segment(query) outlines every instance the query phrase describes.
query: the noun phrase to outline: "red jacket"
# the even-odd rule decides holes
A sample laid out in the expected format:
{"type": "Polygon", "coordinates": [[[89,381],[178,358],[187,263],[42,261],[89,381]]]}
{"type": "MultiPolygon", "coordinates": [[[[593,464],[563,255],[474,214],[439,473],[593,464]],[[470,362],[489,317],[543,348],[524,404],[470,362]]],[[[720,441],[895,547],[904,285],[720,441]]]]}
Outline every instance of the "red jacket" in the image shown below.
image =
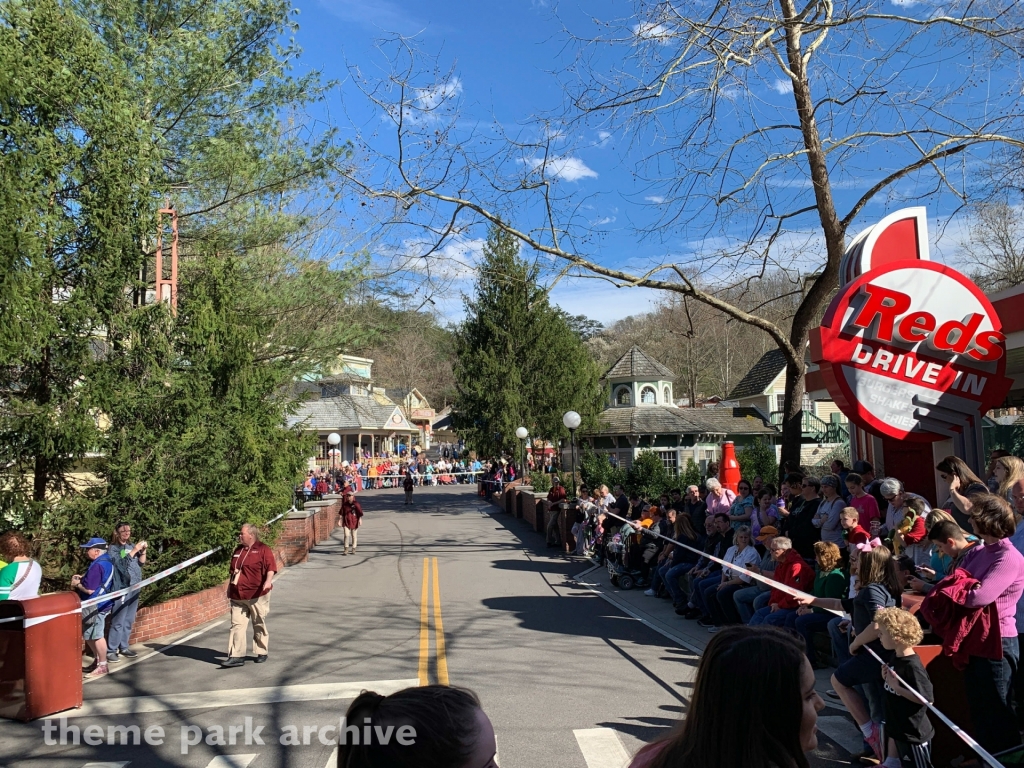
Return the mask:
{"type": "Polygon", "coordinates": [[[351,503],[343,499],[341,512],[343,527],[350,529],[358,529],[363,512],[358,501],[353,499],[351,503]]]}
{"type": "Polygon", "coordinates": [[[963,604],[968,593],[980,582],[963,569],[957,568],[953,573],[939,581],[925,598],[919,610],[920,615],[929,623],[934,631],[942,640],[943,654],[951,657],[954,667],[960,670],[966,668],[969,655],[998,660],[1003,657],[998,615],[995,602],[980,608],[967,608],[963,604]]]}
{"type": "MultiPolygon", "coordinates": [[[[808,593],[812,592],[814,577],[814,571],[803,559],[797,550],[789,549],[777,564],[773,579],[782,584],[808,593]]],[[[781,608],[794,609],[798,607],[794,597],[774,587],[769,598],[769,605],[776,604],[781,608]]]]}

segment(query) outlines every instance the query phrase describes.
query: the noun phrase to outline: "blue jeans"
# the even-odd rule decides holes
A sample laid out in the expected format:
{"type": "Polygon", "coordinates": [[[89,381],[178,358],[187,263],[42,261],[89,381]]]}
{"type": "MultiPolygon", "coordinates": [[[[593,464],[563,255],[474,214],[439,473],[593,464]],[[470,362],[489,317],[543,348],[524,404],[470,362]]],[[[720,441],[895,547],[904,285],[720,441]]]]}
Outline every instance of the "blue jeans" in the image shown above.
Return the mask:
{"type": "Polygon", "coordinates": [[[679,578],[693,567],[693,563],[682,563],[671,568],[665,573],[664,578],[665,585],[672,598],[673,604],[678,606],[685,602],[685,598],[682,589],[679,584],[679,578]]]}
{"type": "Polygon", "coordinates": [[[840,630],[839,626],[844,618],[837,616],[830,619],[827,625],[827,630],[832,642],[833,653],[839,666],[852,657],[849,651],[850,633],[840,630]]]}
{"type": "Polygon", "coordinates": [[[734,594],[745,587],[741,585],[732,584],[710,592],[705,597],[705,601],[709,609],[712,620],[718,625],[739,623],[739,617],[735,607],[734,594]]]}
{"type": "Polygon", "coordinates": [[[654,574],[652,577],[650,588],[655,594],[657,594],[661,585],[666,581],[666,576],[671,567],[670,562],[665,562],[654,570],[654,574]]]}
{"type": "Polygon", "coordinates": [[[136,592],[115,602],[111,612],[110,627],[108,635],[108,651],[128,650],[130,636],[135,620],[139,603],[139,593],[136,592]]]}
{"type": "Polygon", "coordinates": [[[690,603],[701,612],[702,616],[710,616],[710,611],[707,606],[704,596],[705,590],[716,588],[721,582],[721,572],[710,575],[693,583],[693,587],[690,597],[690,603]]]}
{"type": "Polygon", "coordinates": [[[1003,658],[998,660],[971,656],[964,674],[968,703],[978,742],[990,752],[997,752],[1019,745],[1021,741],[1012,705],[1014,695],[1012,682],[1019,666],[1019,646],[1017,636],[1002,639],[1003,658]]]}
{"type": "Polygon", "coordinates": [[[815,658],[815,651],[813,637],[815,633],[826,631],[833,616],[829,614],[813,612],[798,616],[794,613],[789,618],[786,626],[792,628],[802,636],[805,640],[808,659],[813,662],[815,658]]]}
{"type": "Polygon", "coordinates": [[[770,590],[763,589],[759,586],[752,586],[737,591],[733,596],[734,603],[741,622],[745,624],[748,624],[756,611],[767,604],[770,594],[770,590]]]}
{"type": "Polygon", "coordinates": [[[769,606],[761,609],[757,612],[768,611],[761,623],[772,626],[779,627],[785,627],[790,617],[795,615],[797,609],[780,608],[773,612],[769,606]]]}

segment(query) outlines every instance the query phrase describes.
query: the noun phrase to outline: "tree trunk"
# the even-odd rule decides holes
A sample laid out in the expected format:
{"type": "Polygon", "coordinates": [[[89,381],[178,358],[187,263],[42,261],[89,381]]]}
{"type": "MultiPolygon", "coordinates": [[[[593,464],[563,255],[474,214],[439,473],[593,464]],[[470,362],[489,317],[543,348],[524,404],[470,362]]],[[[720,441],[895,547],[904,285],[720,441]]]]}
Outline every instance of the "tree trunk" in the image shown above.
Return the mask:
{"type": "Polygon", "coordinates": [[[788,461],[794,466],[800,466],[802,438],[802,407],[805,388],[804,378],[806,367],[802,359],[799,366],[792,361],[787,362],[785,396],[782,430],[782,446],[780,462],[780,482],[785,475],[783,468],[788,461]]]}

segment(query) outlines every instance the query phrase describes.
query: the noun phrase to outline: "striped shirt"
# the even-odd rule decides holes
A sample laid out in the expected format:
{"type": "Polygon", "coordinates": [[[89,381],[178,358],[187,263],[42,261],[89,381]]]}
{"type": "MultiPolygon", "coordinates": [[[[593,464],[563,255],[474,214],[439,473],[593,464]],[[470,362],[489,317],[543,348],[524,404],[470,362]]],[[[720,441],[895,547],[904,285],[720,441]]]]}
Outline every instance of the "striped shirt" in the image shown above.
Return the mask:
{"type": "Polygon", "coordinates": [[[40,587],[42,572],[41,567],[35,560],[12,562],[0,570],[0,600],[22,600],[37,597],[40,587]]]}

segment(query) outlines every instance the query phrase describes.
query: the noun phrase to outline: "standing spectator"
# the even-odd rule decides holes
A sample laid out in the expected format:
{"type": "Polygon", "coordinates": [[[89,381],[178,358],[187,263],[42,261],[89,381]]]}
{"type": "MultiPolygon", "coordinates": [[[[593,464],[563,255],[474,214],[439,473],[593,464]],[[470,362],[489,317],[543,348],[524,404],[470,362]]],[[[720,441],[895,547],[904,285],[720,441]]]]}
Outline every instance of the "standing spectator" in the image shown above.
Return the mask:
{"type": "Polygon", "coordinates": [[[932,684],[924,666],[913,648],[923,641],[923,632],[916,618],[907,611],[895,607],[878,610],[874,619],[874,625],[884,648],[893,653],[892,665],[881,668],[885,691],[884,706],[887,739],[885,768],[931,768],[931,743],[936,731],[929,720],[927,707],[912,693],[898,681],[904,681],[930,703],[935,699],[932,684]]]}
{"type": "Polygon", "coordinates": [[[884,537],[893,535],[902,520],[905,503],[908,498],[915,498],[921,500],[926,515],[931,512],[931,506],[924,497],[906,491],[902,482],[895,478],[890,477],[882,480],[880,486],[880,491],[886,503],[886,513],[880,529],[880,536],[884,537]]]}
{"type": "MultiPolygon", "coordinates": [[[[126,522],[120,522],[115,526],[114,539],[108,548],[108,554],[114,566],[117,589],[137,585],[142,579],[142,565],[146,563],[147,542],[141,541],[135,544],[131,543],[131,525],[126,522]]],[[[121,597],[116,603],[111,615],[111,624],[108,636],[108,647],[107,656],[108,662],[117,663],[122,655],[128,658],[135,658],[138,654],[129,648],[129,640],[138,609],[140,592],[136,591],[121,597]]]]}
{"type": "Polygon", "coordinates": [[[849,495],[845,485],[846,478],[850,470],[846,468],[844,462],[839,459],[834,459],[830,466],[831,474],[839,479],[839,484],[838,489],[844,501],[847,500],[849,495]]]}
{"type": "Polygon", "coordinates": [[[31,559],[31,546],[23,535],[13,530],[0,536],[0,557],[7,563],[0,571],[0,600],[25,600],[38,596],[42,575],[42,569],[39,563],[31,559]]]}
{"type": "Polygon", "coordinates": [[[839,477],[833,474],[824,476],[820,482],[820,489],[822,497],[812,522],[815,528],[820,529],[820,536],[822,541],[834,543],[840,550],[844,550],[846,546],[839,514],[846,505],[840,493],[841,488],[845,491],[845,486],[841,481],[839,477]]]}
{"type": "Polygon", "coordinates": [[[861,460],[854,463],[853,472],[861,476],[865,492],[872,496],[875,499],[877,508],[881,510],[885,503],[880,490],[881,480],[877,478],[873,467],[869,462],[861,460]]]}
{"type": "MultiPolygon", "coordinates": [[[[792,548],[792,542],[788,537],[777,536],[772,543],[772,554],[777,563],[774,580],[781,584],[807,593],[813,585],[814,573],[796,550],[792,548]]],[[[798,604],[795,597],[777,588],[773,588],[769,596],[768,605],[756,611],[749,623],[754,626],[764,623],[774,626],[783,627],[791,615],[795,614],[798,604]]]]}
{"type": "Polygon", "coordinates": [[[942,508],[951,513],[955,521],[962,527],[968,527],[971,504],[970,497],[988,492],[987,486],[970,468],[963,460],[955,456],[947,456],[935,466],[941,480],[948,485],[949,495],[942,508]]]}
{"type": "Polygon", "coordinates": [[[999,483],[996,494],[1003,498],[1012,506],[1012,490],[1016,483],[1024,478],[1024,460],[1014,456],[1006,456],[996,459],[993,468],[993,477],[999,483]]]}
{"type": "Polygon", "coordinates": [[[341,521],[343,528],[343,555],[348,554],[355,554],[358,545],[357,538],[358,529],[361,523],[363,512],[360,505],[351,489],[344,493],[341,510],[341,521]]]}
{"type": "Polygon", "coordinates": [[[769,488],[762,487],[755,495],[756,503],[751,518],[751,532],[754,539],[759,536],[762,528],[766,526],[779,527],[779,509],[774,503],[774,492],[769,488]]]}
{"type": "MultiPolygon", "coordinates": [[[[411,470],[405,473],[403,481],[403,487],[405,495],[405,505],[409,505],[413,504],[413,491],[415,486],[415,482],[411,470]]],[[[487,484],[485,481],[485,487],[487,484]]]]}
{"type": "MultiPolygon", "coordinates": [[[[841,567],[841,552],[833,542],[818,541],[814,545],[816,568],[814,581],[811,593],[816,597],[841,599],[847,592],[847,579],[841,567]]],[[[814,633],[826,631],[832,615],[821,608],[800,605],[788,619],[785,626],[793,629],[804,638],[807,650],[807,655],[813,666],[817,668],[813,639],[814,633]]]]}
{"type": "Polygon", "coordinates": [[[275,558],[271,548],[259,541],[257,526],[246,523],[241,528],[239,536],[240,543],[232,555],[229,574],[228,596],[231,606],[231,623],[228,648],[228,658],[220,665],[224,668],[243,666],[247,647],[247,629],[251,621],[253,629],[253,650],[256,655],[255,662],[262,663],[267,660],[269,651],[269,635],[266,622],[270,606],[270,593],[277,567],[275,558]]]}
{"type": "Polygon", "coordinates": [[[925,503],[918,497],[908,497],[904,501],[904,506],[899,517],[901,521],[897,529],[893,532],[892,541],[894,553],[898,555],[905,554],[913,560],[915,566],[925,566],[930,562],[932,546],[927,537],[925,503]]]}
{"type": "Polygon", "coordinates": [[[1009,451],[1002,449],[995,449],[990,452],[989,461],[987,468],[986,484],[990,492],[997,493],[999,486],[999,482],[995,476],[995,463],[1000,458],[1012,455],[1009,451]]]}
{"type": "Polygon", "coordinates": [[[814,546],[821,538],[820,532],[814,523],[821,500],[819,496],[821,485],[820,481],[817,477],[805,476],[800,481],[801,504],[785,518],[785,532],[793,542],[793,547],[803,558],[810,560],[814,558],[815,552],[814,546]]]}
{"type": "Polygon", "coordinates": [[[744,525],[749,525],[752,515],[755,503],[750,484],[747,480],[740,480],[737,485],[738,493],[730,506],[729,513],[729,517],[731,525],[734,531],[744,525]]]}
{"type": "Polygon", "coordinates": [[[665,738],[641,749],[628,768],[809,768],[806,753],[817,748],[817,714],[825,705],[815,690],[815,677],[799,643],[791,633],[763,627],[753,628],[739,626],[725,629],[712,638],[700,660],[692,697],[684,721],[665,738]],[[737,717],[743,720],[743,733],[737,731],[737,717]]]}
{"type": "MultiPolygon", "coordinates": [[[[1016,529],[1010,540],[1017,551],[1024,555],[1024,480],[1020,480],[1012,487],[1012,496],[1015,515],[1016,529]]],[[[1015,690],[1018,719],[1018,723],[1024,723],[1024,675],[1020,672],[1019,665],[1015,679],[1015,690]]],[[[1024,642],[1024,594],[1017,602],[1015,616],[1018,643],[1018,652],[1024,642]]],[[[2,583],[2,574],[0,574],[0,583],[2,583]]],[[[0,546],[0,552],[4,551],[0,546]]]]}
{"type": "Polygon", "coordinates": [[[710,477],[704,482],[708,492],[705,501],[707,515],[712,516],[721,513],[728,515],[731,507],[737,496],[730,490],[723,487],[717,478],[710,477]]]}
{"type": "Polygon", "coordinates": [[[560,527],[562,504],[565,500],[567,494],[558,476],[554,475],[551,480],[552,485],[547,495],[550,516],[546,528],[547,547],[560,547],[561,543],[560,527]]]}
{"type": "Polygon", "coordinates": [[[847,477],[846,484],[850,493],[849,506],[858,511],[858,523],[860,527],[876,536],[881,523],[881,518],[879,505],[875,498],[867,492],[864,479],[858,473],[850,473],[847,477]]]}
{"type": "Polygon", "coordinates": [[[677,506],[677,511],[684,511],[690,516],[691,524],[696,531],[701,531],[704,527],[704,520],[708,513],[708,509],[704,500],[700,496],[699,486],[691,485],[686,488],[686,495],[681,507],[677,506]]]}
{"type": "Polygon", "coordinates": [[[872,537],[859,523],[859,517],[860,513],[854,507],[850,506],[842,509],[840,513],[840,521],[846,537],[847,547],[848,551],[851,547],[867,544],[872,537]]]}
{"type": "MultiPolygon", "coordinates": [[[[85,598],[97,598],[110,592],[114,571],[113,565],[107,554],[107,543],[103,538],[95,537],[79,547],[86,550],[86,554],[91,562],[84,576],[76,574],[71,577],[71,587],[85,598]]],[[[83,611],[83,636],[96,661],[89,671],[90,677],[99,677],[108,673],[107,654],[107,643],[105,637],[105,631],[113,601],[102,601],[83,611]]]]}
{"type": "Polygon", "coordinates": [[[1019,745],[1021,740],[1013,710],[1013,681],[1019,665],[1019,648],[1017,635],[1016,612],[1018,603],[1024,593],[1024,558],[1009,539],[1017,531],[1013,511],[1002,497],[994,494],[980,494],[972,497],[971,525],[983,544],[972,547],[961,559],[960,567],[981,583],[966,595],[963,605],[968,608],[979,608],[994,603],[999,617],[999,629],[1002,640],[1003,658],[995,660],[971,655],[964,673],[968,703],[977,741],[990,752],[997,752],[1019,745]]]}

